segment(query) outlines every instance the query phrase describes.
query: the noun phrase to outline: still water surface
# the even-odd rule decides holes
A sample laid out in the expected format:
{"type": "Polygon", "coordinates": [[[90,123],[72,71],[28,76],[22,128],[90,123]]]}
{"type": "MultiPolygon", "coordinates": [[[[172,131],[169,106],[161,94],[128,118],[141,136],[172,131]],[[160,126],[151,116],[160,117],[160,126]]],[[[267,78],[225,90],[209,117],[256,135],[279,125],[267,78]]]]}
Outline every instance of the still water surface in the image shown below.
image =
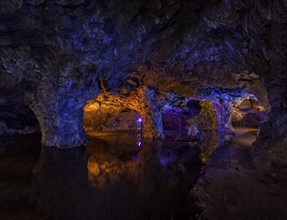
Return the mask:
{"type": "Polygon", "coordinates": [[[208,160],[213,151],[217,148],[218,138],[216,133],[206,133],[204,139],[200,144],[184,142],[176,142],[171,138],[157,143],[144,141],[139,145],[136,135],[121,133],[123,134],[97,137],[89,137],[89,141],[86,147],[67,150],[60,150],[41,147],[40,142],[40,137],[34,136],[29,136],[13,138],[1,138],[0,143],[0,170],[1,182],[0,219],[114,219],[193,219],[200,211],[195,205],[194,199],[189,192],[201,174],[201,168],[208,160]]]}

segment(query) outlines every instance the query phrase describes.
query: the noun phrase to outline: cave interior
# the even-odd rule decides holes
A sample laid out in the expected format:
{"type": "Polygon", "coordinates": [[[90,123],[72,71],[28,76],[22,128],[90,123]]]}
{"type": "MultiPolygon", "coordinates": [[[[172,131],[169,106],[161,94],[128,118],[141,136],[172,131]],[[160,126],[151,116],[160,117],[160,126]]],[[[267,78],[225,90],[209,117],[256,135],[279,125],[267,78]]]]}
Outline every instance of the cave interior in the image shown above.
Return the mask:
{"type": "Polygon", "coordinates": [[[283,0],[212,0],[181,0],[175,1],[153,0],[137,1],[93,0],[0,0],[0,173],[1,177],[0,210],[0,219],[286,219],[287,213],[287,2],[283,0]]]}

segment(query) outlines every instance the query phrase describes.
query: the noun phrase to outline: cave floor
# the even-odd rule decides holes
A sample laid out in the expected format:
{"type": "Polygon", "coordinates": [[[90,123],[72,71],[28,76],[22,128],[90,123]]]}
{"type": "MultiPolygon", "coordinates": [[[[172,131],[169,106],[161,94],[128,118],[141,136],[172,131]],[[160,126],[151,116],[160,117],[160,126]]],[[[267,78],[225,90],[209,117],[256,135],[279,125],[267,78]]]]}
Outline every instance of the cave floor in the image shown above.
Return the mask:
{"type": "Polygon", "coordinates": [[[200,215],[200,219],[286,219],[287,215],[287,167],[277,167],[267,172],[260,172],[255,169],[252,164],[251,149],[251,145],[256,137],[256,129],[239,128],[235,129],[236,135],[232,143],[217,149],[211,157],[207,166],[202,168],[203,175],[198,180],[196,184],[190,192],[195,197],[197,204],[202,210],[200,215]]]}
{"type": "MultiPolygon", "coordinates": [[[[287,215],[286,207],[287,203],[287,168],[276,169],[271,173],[262,174],[253,168],[250,150],[250,145],[256,136],[256,130],[236,129],[236,136],[232,143],[217,148],[214,141],[207,142],[210,149],[206,149],[206,145],[200,147],[197,143],[178,142],[168,139],[158,143],[145,141],[139,146],[137,136],[124,133],[116,133],[94,137],[90,136],[87,146],[64,151],[50,148],[41,147],[39,136],[28,136],[4,138],[0,138],[0,219],[171,219],[284,219],[287,215]],[[199,159],[204,150],[207,156],[213,151],[205,167],[199,159]]],[[[212,138],[207,134],[205,138],[212,138]]]]}

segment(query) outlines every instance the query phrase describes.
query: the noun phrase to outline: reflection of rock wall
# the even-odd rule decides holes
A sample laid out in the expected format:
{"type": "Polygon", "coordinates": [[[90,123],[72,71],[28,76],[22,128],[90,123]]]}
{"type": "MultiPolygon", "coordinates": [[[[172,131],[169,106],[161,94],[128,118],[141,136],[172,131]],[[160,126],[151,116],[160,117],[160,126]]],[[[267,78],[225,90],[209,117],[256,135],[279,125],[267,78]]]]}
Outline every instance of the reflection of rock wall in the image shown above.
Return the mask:
{"type": "Polygon", "coordinates": [[[217,130],[218,128],[218,122],[215,110],[211,102],[209,101],[202,100],[198,103],[201,107],[200,113],[196,115],[187,120],[188,123],[191,124],[197,124],[198,129],[201,130],[217,130]]]}

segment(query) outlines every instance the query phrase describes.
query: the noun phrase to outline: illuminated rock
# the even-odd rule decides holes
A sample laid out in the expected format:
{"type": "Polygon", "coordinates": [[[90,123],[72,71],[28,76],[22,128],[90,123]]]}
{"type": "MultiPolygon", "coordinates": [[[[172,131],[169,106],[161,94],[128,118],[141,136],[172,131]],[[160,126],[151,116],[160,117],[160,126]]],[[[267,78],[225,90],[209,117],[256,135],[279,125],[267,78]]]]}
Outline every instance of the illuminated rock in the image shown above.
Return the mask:
{"type": "Polygon", "coordinates": [[[197,94],[197,90],[209,88],[221,88],[212,95],[218,96],[218,94],[229,96],[238,95],[231,91],[242,87],[241,92],[255,95],[267,111],[271,105],[270,124],[272,133],[271,138],[277,140],[284,140],[286,132],[286,52],[286,4],[281,1],[252,1],[245,3],[238,1],[159,1],[100,1],[78,0],[69,1],[63,0],[48,1],[40,0],[26,0],[18,1],[2,0],[0,4],[0,52],[0,86],[17,90],[28,97],[32,95],[36,97],[27,102],[40,122],[44,145],[69,147],[83,143],[83,130],[79,128],[82,120],[82,109],[88,100],[95,100],[101,91],[116,96],[129,96],[130,92],[140,87],[155,88],[132,96],[139,100],[147,100],[128,108],[140,113],[143,119],[143,134],[147,137],[163,137],[162,120],[162,106],[171,102],[161,95],[167,93],[189,98],[212,101],[215,106],[219,120],[219,130],[232,130],[230,120],[230,106],[224,101],[220,103],[221,98],[204,97],[197,94]],[[64,104],[70,100],[75,103],[75,111],[62,110],[68,107],[64,104]],[[73,128],[68,132],[58,124],[65,124],[73,128]],[[267,90],[266,94],[258,85],[263,82],[267,90]],[[222,109],[224,113],[218,114],[222,109]]]}
{"type": "Polygon", "coordinates": [[[216,112],[214,107],[210,101],[203,100],[199,102],[200,107],[200,111],[199,114],[197,114],[186,121],[190,124],[197,124],[198,129],[201,130],[218,130],[218,122],[216,112]]]}
{"type": "Polygon", "coordinates": [[[198,130],[196,125],[194,124],[192,124],[189,128],[187,134],[189,136],[193,136],[193,137],[197,135],[199,132],[199,130],[198,130]]]}
{"type": "Polygon", "coordinates": [[[219,101],[214,101],[213,104],[214,108],[215,108],[219,126],[218,130],[221,131],[231,132],[233,131],[233,127],[231,123],[231,117],[232,111],[231,102],[230,102],[227,100],[217,100],[219,101]]]}
{"type": "Polygon", "coordinates": [[[91,100],[85,108],[84,121],[84,126],[88,128],[89,127],[95,130],[121,130],[124,128],[130,128],[124,130],[135,130],[136,120],[138,119],[134,116],[140,116],[142,120],[142,136],[148,138],[163,138],[162,110],[168,100],[173,98],[173,95],[150,87],[143,86],[131,91],[128,96],[120,96],[107,92],[93,100],[91,100]],[[114,124],[115,126],[110,125],[110,123],[116,123],[117,117],[123,114],[127,114],[128,111],[133,111],[134,121],[132,123],[133,117],[129,118],[129,122],[123,122],[123,127],[114,124]]]}

